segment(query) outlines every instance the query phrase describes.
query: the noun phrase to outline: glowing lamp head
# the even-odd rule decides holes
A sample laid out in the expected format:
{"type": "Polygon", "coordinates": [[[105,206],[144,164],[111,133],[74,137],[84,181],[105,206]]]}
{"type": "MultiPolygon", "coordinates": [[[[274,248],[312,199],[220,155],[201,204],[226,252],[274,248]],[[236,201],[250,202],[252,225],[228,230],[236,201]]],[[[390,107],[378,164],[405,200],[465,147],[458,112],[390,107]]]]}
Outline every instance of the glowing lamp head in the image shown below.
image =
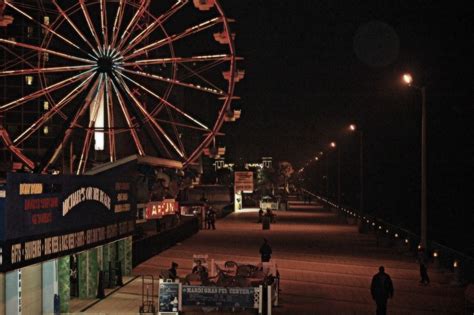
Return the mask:
{"type": "Polygon", "coordinates": [[[357,128],[355,124],[350,124],[349,127],[350,132],[351,131],[355,131],[357,128]]]}
{"type": "Polygon", "coordinates": [[[336,147],[336,143],[335,142],[331,142],[330,145],[331,148],[335,148],[336,147]]]}
{"type": "Polygon", "coordinates": [[[433,252],[433,257],[436,258],[438,257],[438,252],[436,251],[433,252]]]}
{"type": "Polygon", "coordinates": [[[407,239],[405,239],[405,243],[408,244],[409,242],[409,240],[407,239]]]}
{"type": "Polygon", "coordinates": [[[459,266],[459,263],[456,259],[453,263],[453,267],[456,268],[459,266]]]}
{"type": "Polygon", "coordinates": [[[319,160],[319,157],[316,157],[314,158],[316,162],[317,161],[319,160]]]}
{"type": "Polygon", "coordinates": [[[407,74],[404,74],[402,78],[404,83],[408,85],[411,85],[413,81],[413,76],[412,78],[411,74],[405,73],[407,74]]]}

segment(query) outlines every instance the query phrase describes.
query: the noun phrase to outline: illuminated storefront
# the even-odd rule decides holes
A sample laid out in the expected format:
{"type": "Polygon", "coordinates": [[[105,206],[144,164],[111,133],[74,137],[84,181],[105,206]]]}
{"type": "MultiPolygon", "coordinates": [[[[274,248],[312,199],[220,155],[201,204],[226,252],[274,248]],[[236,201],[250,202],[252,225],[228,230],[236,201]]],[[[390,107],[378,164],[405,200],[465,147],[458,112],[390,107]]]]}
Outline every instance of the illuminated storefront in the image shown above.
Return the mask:
{"type": "Polygon", "coordinates": [[[135,205],[131,191],[130,183],[106,176],[61,176],[12,173],[7,175],[7,183],[0,187],[0,314],[32,314],[51,313],[57,310],[68,312],[70,298],[96,298],[99,282],[99,271],[107,272],[109,268],[120,268],[123,275],[130,275],[132,267],[132,233],[134,229],[135,205]]]}

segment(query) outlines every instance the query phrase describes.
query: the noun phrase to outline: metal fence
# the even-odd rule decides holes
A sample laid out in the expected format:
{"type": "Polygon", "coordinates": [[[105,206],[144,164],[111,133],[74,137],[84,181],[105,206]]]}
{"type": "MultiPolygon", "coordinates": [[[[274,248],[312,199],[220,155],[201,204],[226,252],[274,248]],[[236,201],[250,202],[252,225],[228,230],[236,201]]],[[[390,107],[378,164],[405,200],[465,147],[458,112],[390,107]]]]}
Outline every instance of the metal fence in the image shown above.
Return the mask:
{"type": "MultiPolygon", "coordinates": [[[[360,212],[359,210],[340,206],[330,200],[317,195],[304,189],[306,193],[310,194],[322,202],[336,209],[344,216],[349,219],[357,220],[360,230],[367,230],[374,231],[377,235],[389,240],[393,243],[401,244],[415,256],[420,242],[420,236],[402,227],[394,225],[372,215],[360,212]]],[[[463,253],[434,241],[428,241],[428,252],[432,263],[449,272],[453,272],[453,284],[474,283],[474,258],[463,253]]]]}

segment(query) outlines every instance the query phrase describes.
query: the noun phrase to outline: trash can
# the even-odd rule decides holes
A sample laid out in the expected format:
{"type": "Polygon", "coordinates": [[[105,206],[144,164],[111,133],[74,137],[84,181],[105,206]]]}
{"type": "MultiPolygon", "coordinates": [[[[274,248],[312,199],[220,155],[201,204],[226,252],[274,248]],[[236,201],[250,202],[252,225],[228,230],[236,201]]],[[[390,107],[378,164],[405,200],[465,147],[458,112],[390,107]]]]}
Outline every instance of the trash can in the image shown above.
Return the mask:
{"type": "Polygon", "coordinates": [[[269,216],[263,216],[262,221],[262,229],[265,230],[269,230],[270,228],[271,220],[269,216]]]}

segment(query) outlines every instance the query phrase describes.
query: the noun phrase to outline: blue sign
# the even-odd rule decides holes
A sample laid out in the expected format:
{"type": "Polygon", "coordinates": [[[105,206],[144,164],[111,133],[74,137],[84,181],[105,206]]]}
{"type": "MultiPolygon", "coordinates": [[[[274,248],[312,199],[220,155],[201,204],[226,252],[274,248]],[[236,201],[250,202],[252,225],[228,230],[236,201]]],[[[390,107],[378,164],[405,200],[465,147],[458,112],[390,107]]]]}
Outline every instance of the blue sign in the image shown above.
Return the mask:
{"type": "Polygon", "coordinates": [[[256,302],[256,288],[250,287],[221,287],[199,286],[188,286],[186,285],[182,287],[182,306],[201,306],[199,307],[207,306],[218,307],[241,308],[258,308],[258,304],[256,302]]]}

